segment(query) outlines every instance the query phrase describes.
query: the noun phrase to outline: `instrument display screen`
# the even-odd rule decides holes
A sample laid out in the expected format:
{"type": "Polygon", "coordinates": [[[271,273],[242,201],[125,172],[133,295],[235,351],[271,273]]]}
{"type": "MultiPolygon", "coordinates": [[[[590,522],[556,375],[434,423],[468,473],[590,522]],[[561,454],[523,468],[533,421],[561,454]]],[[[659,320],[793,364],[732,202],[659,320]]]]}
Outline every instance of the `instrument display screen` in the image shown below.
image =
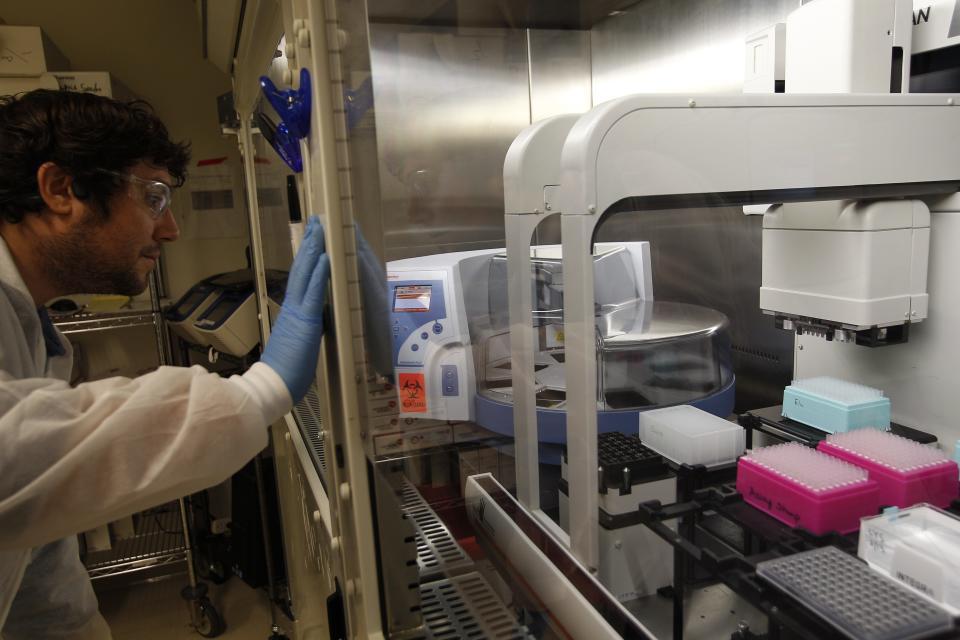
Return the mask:
{"type": "Polygon", "coordinates": [[[424,312],[429,311],[430,307],[432,291],[432,285],[409,285],[405,286],[396,286],[393,307],[393,312],[424,312]]]}

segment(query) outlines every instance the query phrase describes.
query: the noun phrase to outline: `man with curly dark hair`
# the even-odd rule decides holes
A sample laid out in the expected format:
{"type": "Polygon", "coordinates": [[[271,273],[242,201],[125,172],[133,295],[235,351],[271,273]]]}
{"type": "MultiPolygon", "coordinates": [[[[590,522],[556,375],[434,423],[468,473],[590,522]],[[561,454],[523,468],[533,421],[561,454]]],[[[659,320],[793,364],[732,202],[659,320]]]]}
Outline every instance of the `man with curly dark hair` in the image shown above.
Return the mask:
{"type": "Polygon", "coordinates": [[[71,348],[51,322],[42,305],[56,297],[73,293],[115,293],[134,295],[143,291],[165,243],[177,239],[179,231],[170,208],[173,190],[185,183],[189,147],[171,141],[166,128],[145,102],[124,103],[89,94],[39,90],[0,100],[0,635],[5,640],[81,639],[111,637],[78,554],[76,534],[137,511],[219,483],[231,475],[267,444],[267,426],[288,411],[305,393],[314,376],[322,330],[322,314],[329,264],[324,252],[322,228],[313,217],[290,273],[284,304],[260,361],[242,375],[224,379],[201,368],[164,367],[135,379],[111,378],[70,387],[71,348]]]}

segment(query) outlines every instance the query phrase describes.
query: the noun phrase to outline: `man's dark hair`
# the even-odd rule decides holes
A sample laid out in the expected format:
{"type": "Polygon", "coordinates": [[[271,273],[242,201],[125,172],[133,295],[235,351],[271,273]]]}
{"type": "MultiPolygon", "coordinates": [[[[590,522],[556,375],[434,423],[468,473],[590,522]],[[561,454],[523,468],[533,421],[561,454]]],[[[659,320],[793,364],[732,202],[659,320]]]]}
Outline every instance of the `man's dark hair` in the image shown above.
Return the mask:
{"type": "Polygon", "coordinates": [[[93,200],[106,215],[108,199],[122,187],[122,180],[98,169],[123,173],[141,161],[168,170],[178,186],[183,184],[189,159],[189,144],[171,142],[167,129],[147,102],[142,101],[122,102],[88,93],[39,89],[21,95],[0,97],[0,219],[14,223],[20,222],[26,213],[42,211],[45,206],[40,196],[36,176],[38,168],[45,162],[53,162],[70,174],[81,188],[74,190],[93,200]]]}

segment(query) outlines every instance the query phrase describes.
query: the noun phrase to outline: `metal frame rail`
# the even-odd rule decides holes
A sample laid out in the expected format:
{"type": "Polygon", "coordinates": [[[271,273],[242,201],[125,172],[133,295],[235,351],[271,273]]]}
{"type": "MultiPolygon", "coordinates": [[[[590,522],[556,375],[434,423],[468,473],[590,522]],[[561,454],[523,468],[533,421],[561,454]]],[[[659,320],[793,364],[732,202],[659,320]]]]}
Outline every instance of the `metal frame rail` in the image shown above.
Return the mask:
{"type": "MultiPolygon", "coordinates": [[[[749,449],[753,447],[754,432],[760,432],[784,441],[798,442],[807,446],[814,447],[827,436],[825,432],[782,416],[782,407],[779,405],[756,410],[753,410],[738,416],[738,422],[746,431],[746,447],[749,449]]],[[[916,429],[895,423],[891,423],[890,429],[891,433],[913,440],[922,444],[932,444],[937,442],[937,438],[932,434],[916,429]]]]}

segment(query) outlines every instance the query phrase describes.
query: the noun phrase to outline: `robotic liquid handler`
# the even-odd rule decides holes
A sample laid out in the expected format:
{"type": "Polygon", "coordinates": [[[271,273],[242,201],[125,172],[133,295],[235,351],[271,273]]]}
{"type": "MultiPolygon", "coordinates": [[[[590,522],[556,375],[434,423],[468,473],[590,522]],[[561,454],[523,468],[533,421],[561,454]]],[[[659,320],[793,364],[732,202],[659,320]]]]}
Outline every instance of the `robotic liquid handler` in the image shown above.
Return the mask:
{"type": "MultiPolygon", "coordinates": [[[[634,619],[624,628],[621,607],[605,591],[601,596],[593,587],[600,561],[598,509],[595,296],[592,262],[594,231],[603,217],[618,212],[698,206],[732,206],[765,202],[881,201],[897,215],[910,216],[912,229],[923,229],[922,200],[958,191],[960,179],[951,144],[960,134],[956,95],[759,95],[738,96],[632,96],[602,104],[581,117],[563,116],[532,125],[517,138],[505,164],[505,197],[509,230],[511,217],[531,231],[544,216],[559,212],[562,218],[566,358],[569,533],[562,530],[539,510],[537,483],[538,448],[532,378],[534,345],[529,294],[529,233],[508,232],[508,267],[513,267],[511,282],[511,340],[517,460],[517,501],[507,501],[493,479],[481,476],[468,480],[467,498],[479,532],[497,530],[483,539],[527,574],[529,584],[566,630],[603,637],[652,637],[648,629],[634,619]],[[548,581],[550,574],[572,557],[577,571],[565,566],[562,587],[548,581]],[[533,537],[521,532],[532,526],[543,533],[533,537]],[[920,130],[910,125],[921,118],[930,125],[920,130]],[[560,167],[548,165],[550,156],[560,157],[560,167]]],[[[846,322],[827,308],[813,304],[805,319],[822,327],[848,323],[860,331],[895,326],[889,316],[878,322],[868,314],[864,323],[846,322]]],[[[915,287],[906,298],[922,301],[924,292],[915,287]]],[[[911,244],[907,256],[923,254],[911,244]]],[[[799,226],[792,219],[778,226],[799,226]]]]}

